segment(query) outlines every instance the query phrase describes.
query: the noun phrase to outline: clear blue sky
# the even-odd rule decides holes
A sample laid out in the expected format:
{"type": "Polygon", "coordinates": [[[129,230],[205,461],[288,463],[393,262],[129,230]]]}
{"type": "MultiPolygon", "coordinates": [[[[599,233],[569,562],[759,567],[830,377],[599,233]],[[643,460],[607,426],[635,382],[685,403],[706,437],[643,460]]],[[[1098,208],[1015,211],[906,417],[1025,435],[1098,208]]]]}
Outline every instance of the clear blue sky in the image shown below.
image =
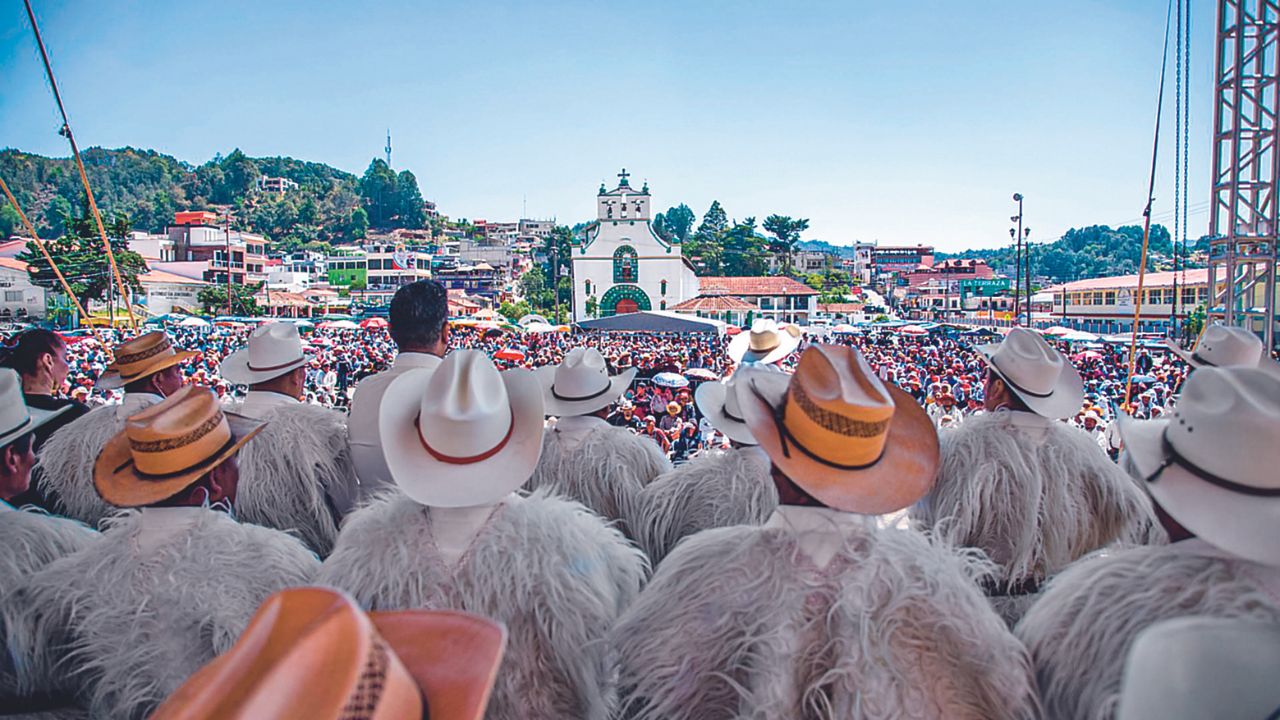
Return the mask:
{"type": "MultiPolygon", "coordinates": [[[[651,184],[657,209],[685,201],[699,216],[718,198],[732,218],[778,213],[811,218],[810,237],[836,242],[932,243],[947,250],[1007,243],[1012,191],[1023,192],[1033,239],[1054,239],[1070,226],[1138,222],[1143,207],[1166,3],[1160,0],[957,2],[557,2],[188,2],[35,0],[36,9],[81,145],[150,147],[196,164],[237,147],[252,155],[290,155],[360,173],[382,149],[387,127],[394,133],[394,166],[415,172],[425,195],[451,216],[513,221],[527,196],[528,214],[570,222],[593,218],[595,190],[624,167],[651,184]]],[[[0,144],[53,156],[68,153],[20,1],[0,6],[0,144]]],[[[1206,205],[1211,127],[1214,3],[1196,3],[1193,53],[1192,204],[1206,205]]],[[[1156,218],[1173,207],[1171,61],[1166,144],[1157,195],[1156,218]]],[[[1207,213],[1192,216],[1192,237],[1205,233],[1207,213]]]]}

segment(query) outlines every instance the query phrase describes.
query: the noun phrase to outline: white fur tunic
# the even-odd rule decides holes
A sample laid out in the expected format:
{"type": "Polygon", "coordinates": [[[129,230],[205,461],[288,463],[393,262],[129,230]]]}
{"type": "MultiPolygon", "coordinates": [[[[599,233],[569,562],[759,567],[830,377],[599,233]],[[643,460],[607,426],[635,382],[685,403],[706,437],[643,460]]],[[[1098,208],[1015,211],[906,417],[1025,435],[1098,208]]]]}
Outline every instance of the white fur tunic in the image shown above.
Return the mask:
{"type": "Polygon", "coordinates": [[[456,566],[445,565],[436,549],[428,509],[395,492],[349,515],[333,553],[325,562],[317,581],[348,591],[368,610],[451,608],[475,612],[505,623],[509,632],[508,645],[486,717],[501,720],[558,720],[564,718],[602,720],[609,715],[613,697],[612,657],[604,638],[617,617],[638,592],[646,571],[645,559],[615,530],[578,503],[537,493],[527,498],[512,496],[499,505],[456,566]]]}
{"type": "Polygon", "coordinates": [[[11,649],[19,660],[20,690],[53,673],[74,680],[93,717],[129,720],[146,716],[193,672],[233,644],[261,603],[271,594],[286,587],[307,584],[318,569],[320,561],[295,538],[270,529],[239,523],[220,511],[196,508],[173,508],[189,515],[160,542],[150,541],[160,517],[149,510],[124,512],[107,520],[101,541],[55,562],[31,577],[4,608],[11,649]]]}
{"type": "Polygon", "coordinates": [[[329,553],[337,537],[339,520],[333,496],[345,496],[352,492],[356,483],[347,440],[346,416],[323,407],[289,401],[269,407],[234,405],[227,410],[267,421],[267,426],[238,452],[240,473],[236,509],[239,520],[295,534],[322,557],[329,553]]]}
{"type": "MultiPolygon", "coordinates": [[[[941,466],[934,489],[909,512],[915,525],[930,530],[956,545],[983,549],[1002,569],[993,586],[1001,590],[1040,583],[1085,554],[1109,545],[1163,542],[1165,535],[1156,522],[1149,498],[1141,487],[1108,458],[1086,433],[1067,425],[1023,412],[991,412],[971,417],[956,428],[940,431],[941,466]]],[[[998,596],[992,599],[1012,626],[1033,597],[998,596]]]]}
{"type": "MultiPolygon", "coordinates": [[[[11,510],[0,507],[0,638],[7,637],[3,609],[13,602],[12,597],[28,578],[54,561],[90,546],[100,538],[99,534],[77,522],[49,515],[35,509],[11,510]]],[[[0,656],[0,707],[16,695],[18,682],[9,652],[2,652],[0,656]]],[[[31,677],[26,694],[55,693],[65,690],[56,677],[31,677]]]]}
{"type": "Polygon", "coordinates": [[[1128,549],[1081,560],[1055,577],[1015,629],[1032,655],[1047,719],[1110,720],[1118,709],[1125,660],[1137,634],[1162,620],[1193,615],[1280,623],[1280,570],[1234,559],[1195,539],[1169,545],[1128,549]]]}
{"type": "Polygon", "coordinates": [[[33,474],[48,495],[54,498],[59,511],[68,517],[97,528],[102,519],[117,511],[98,495],[93,483],[93,467],[99,454],[108,441],[123,429],[125,421],[131,414],[163,400],[159,395],[126,394],[124,403],[99,407],[54,432],[41,447],[33,474]]]}
{"type": "Polygon", "coordinates": [[[583,437],[568,439],[554,427],[545,431],[541,456],[535,472],[525,486],[529,491],[544,488],[580,502],[610,521],[619,521],[623,531],[630,535],[625,522],[637,511],[638,496],[643,488],[663,473],[671,470],[671,464],[655,443],[624,428],[610,426],[602,420],[583,437]]]}
{"type": "Polygon", "coordinates": [[[757,447],[745,447],[701,455],[660,476],[639,493],[638,515],[630,523],[634,537],[655,566],[684,538],[707,529],[740,525],[762,525],[778,505],[778,495],[770,474],[771,464],[767,455],[757,447]]]}
{"type": "Polygon", "coordinates": [[[937,546],[915,531],[893,528],[877,529],[872,518],[836,536],[835,557],[820,570],[801,551],[801,535],[787,527],[737,527],[708,530],[686,539],[668,556],[612,634],[622,660],[621,677],[625,716],[641,720],[723,720],[745,718],[800,720],[878,718],[998,719],[1034,717],[1037,708],[1027,654],[976,588],[975,578],[993,569],[976,553],[937,546]]]}

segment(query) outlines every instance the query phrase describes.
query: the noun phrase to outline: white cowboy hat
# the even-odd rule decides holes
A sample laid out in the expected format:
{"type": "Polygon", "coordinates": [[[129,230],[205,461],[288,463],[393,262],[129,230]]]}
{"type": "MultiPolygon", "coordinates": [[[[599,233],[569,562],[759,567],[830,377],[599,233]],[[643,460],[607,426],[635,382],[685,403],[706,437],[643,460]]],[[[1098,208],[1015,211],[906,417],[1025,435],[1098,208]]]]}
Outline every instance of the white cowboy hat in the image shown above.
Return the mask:
{"type": "Polygon", "coordinates": [[[1149,493],[1172,518],[1204,541],[1238,557],[1280,568],[1280,473],[1280,382],[1263,370],[1252,368],[1216,368],[1207,366],[1189,374],[1176,411],[1166,419],[1141,422],[1120,414],[1117,422],[1132,473],[1144,480],[1149,493]]]}
{"type": "Polygon", "coordinates": [[[306,360],[297,327],[290,323],[272,322],[256,328],[250,336],[247,347],[230,354],[221,362],[220,375],[233,383],[241,385],[251,385],[277,378],[305,365],[306,360]]]}
{"type": "Polygon", "coordinates": [[[25,402],[22,390],[21,378],[17,372],[8,368],[0,368],[0,449],[26,434],[33,431],[55,417],[70,409],[70,404],[54,411],[28,407],[25,402]]]}
{"type": "Polygon", "coordinates": [[[1280,675],[1280,628],[1274,624],[1248,620],[1189,616],[1157,623],[1137,635],[1128,656],[1116,720],[1199,720],[1203,718],[1275,718],[1280,712],[1280,686],[1275,681],[1280,675]]]}
{"type": "Polygon", "coordinates": [[[403,373],[389,385],[379,408],[379,429],[383,450],[392,479],[411,498],[425,506],[464,507],[495,503],[521,486],[533,473],[541,452],[544,408],[540,384],[530,371],[519,369],[499,372],[484,352],[461,349],[448,355],[435,370],[420,368],[403,373]]]}
{"type": "Polygon", "coordinates": [[[559,366],[539,368],[536,372],[543,389],[546,413],[559,417],[584,415],[609,406],[625,393],[637,373],[637,369],[631,368],[611,377],[608,373],[606,361],[597,348],[579,347],[569,351],[559,366]]]}
{"type": "Polygon", "coordinates": [[[1064,419],[1076,415],[1082,407],[1084,399],[1083,383],[1078,371],[1037,333],[1021,327],[1014,327],[1000,343],[979,345],[974,348],[993,371],[1032,412],[1050,419],[1064,419]]]}
{"type": "Polygon", "coordinates": [[[923,408],[902,390],[879,379],[856,348],[813,344],[802,355],[794,376],[748,365],[734,374],[742,374],[735,387],[744,418],[760,447],[794,484],[831,509],[876,516],[909,507],[931,490],[939,463],[939,442],[935,427],[923,408]]]}
{"type": "Polygon", "coordinates": [[[712,426],[731,440],[744,445],[757,445],[756,440],[745,423],[735,389],[737,383],[738,373],[718,382],[704,382],[695,391],[694,398],[697,408],[712,426]]]}
{"type": "Polygon", "coordinates": [[[1208,327],[1199,342],[1192,351],[1183,350],[1171,341],[1166,340],[1167,348],[1194,368],[1207,367],[1258,367],[1265,358],[1263,341],[1252,332],[1243,328],[1216,324],[1208,327]]]}
{"type": "Polygon", "coordinates": [[[778,362],[794,351],[799,344],[801,332],[798,326],[789,324],[779,326],[773,319],[759,318],[754,320],[749,332],[737,335],[730,341],[726,353],[736,363],[759,363],[766,364],[778,362]]]}

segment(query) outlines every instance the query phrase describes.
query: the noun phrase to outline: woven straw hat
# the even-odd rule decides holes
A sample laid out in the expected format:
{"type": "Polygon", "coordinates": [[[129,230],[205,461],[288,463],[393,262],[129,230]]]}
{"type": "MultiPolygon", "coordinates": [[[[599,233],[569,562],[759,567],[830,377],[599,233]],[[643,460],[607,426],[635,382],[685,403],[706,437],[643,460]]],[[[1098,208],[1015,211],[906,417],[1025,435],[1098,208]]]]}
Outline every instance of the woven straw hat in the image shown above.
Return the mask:
{"type": "Polygon", "coordinates": [[[117,389],[182,362],[198,353],[187,351],[175,351],[167,334],[161,331],[152,331],[119,344],[113,350],[114,362],[108,366],[96,383],[97,387],[107,390],[117,389]]]}

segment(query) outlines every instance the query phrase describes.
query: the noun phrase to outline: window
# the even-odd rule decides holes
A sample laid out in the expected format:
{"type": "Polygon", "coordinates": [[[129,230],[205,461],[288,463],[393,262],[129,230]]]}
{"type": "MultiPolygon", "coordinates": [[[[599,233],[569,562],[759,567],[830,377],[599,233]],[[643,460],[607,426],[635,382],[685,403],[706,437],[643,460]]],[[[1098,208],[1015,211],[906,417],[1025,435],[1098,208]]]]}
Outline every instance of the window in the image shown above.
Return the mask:
{"type": "Polygon", "coordinates": [[[622,245],[613,253],[613,283],[633,283],[637,281],[637,272],[638,258],[635,250],[627,245],[622,245]]]}
{"type": "Polygon", "coordinates": [[[1116,300],[1116,291],[1105,291],[1105,299],[1104,301],[1106,305],[1114,305],[1116,300]]]}
{"type": "Polygon", "coordinates": [[[664,279],[660,281],[660,293],[663,297],[667,294],[668,284],[667,280],[664,279]]]}
{"type": "Polygon", "coordinates": [[[20,290],[4,290],[4,302],[22,302],[23,298],[23,292],[20,290]]]}
{"type": "Polygon", "coordinates": [[[590,280],[585,280],[584,283],[584,293],[590,297],[592,291],[591,284],[590,280]]]}

